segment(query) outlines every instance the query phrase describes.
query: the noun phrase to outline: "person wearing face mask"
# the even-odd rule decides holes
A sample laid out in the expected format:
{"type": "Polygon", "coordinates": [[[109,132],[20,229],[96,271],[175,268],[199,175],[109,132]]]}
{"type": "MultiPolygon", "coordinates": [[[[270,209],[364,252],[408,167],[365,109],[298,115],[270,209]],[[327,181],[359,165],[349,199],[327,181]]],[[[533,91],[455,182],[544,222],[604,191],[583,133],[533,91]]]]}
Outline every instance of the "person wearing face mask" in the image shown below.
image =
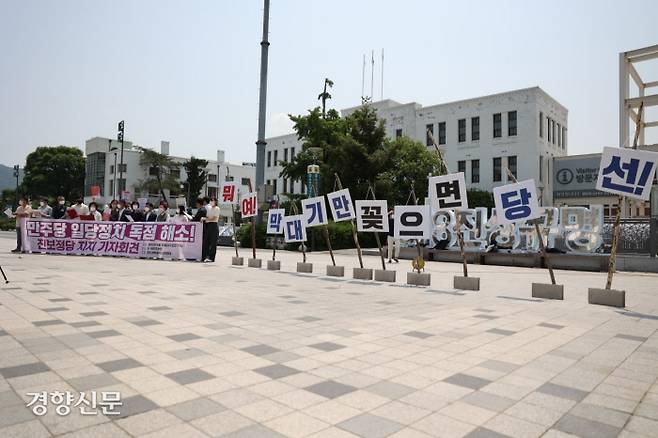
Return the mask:
{"type": "Polygon", "coordinates": [[[144,221],[147,222],[152,222],[156,221],[157,215],[153,210],[154,207],[152,203],[147,203],[144,208],[144,221]]]}
{"type": "Polygon", "coordinates": [[[98,207],[96,202],[91,202],[89,205],[89,213],[92,217],[93,215],[93,220],[98,221],[102,221],[103,219],[101,214],[98,210],[98,207]]]}
{"type": "Polygon", "coordinates": [[[205,261],[215,262],[217,243],[219,233],[218,226],[218,222],[220,214],[220,210],[217,204],[217,199],[213,197],[210,200],[206,208],[206,216],[203,220],[204,222],[203,245],[205,249],[206,258],[203,260],[205,261]]]}
{"type": "Polygon", "coordinates": [[[143,222],[144,220],[144,215],[140,209],[139,207],[139,203],[137,202],[133,202],[132,205],[132,209],[130,215],[132,218],[134,222],[143,222]]]}
{"type": "Polygon", "coordinates": [[[109,216],[107,220],[112,221],[118,221],[119,219],[119,210],[118,201],[116,200],[112,200],[109,205],[109,216]]]}
{"type": "Polygon", "coordinates": [[[56,205],[52,208],[52,218],[55,219],[61,219],[65,218],[66,213],[67,209],[64,196],[61,196],[61,195],[57,197],[57,201],[56,205]]]}
{"type": "Polygon", "coordinates": [[[184,205],[180,205],[176,214],[173,218],[173,222],[178,223],[188,223],[193,218],[188,214],[187,213],[184,205]]]}
{"type": "Polygon", "coordinates": [[[124,200],[120,200],[118,203],[118,207],[117,220],[123,222],[129,222],[131,221],[127,218],[131,215],[131,211],[129,207],[127,202],[124,200]]]}
{"type": "Polygon", "coordinates": [[[168,222],[170,218],[169,217],[168,206],[167,202],[163,201],[161,201],[159,207],[158,212],[156,220],[158,222],[168,222]]]}
{"type": "MultiPolygon", "coordinates": [[[[206,208],[204,204],[204,200],[202,198],[198,198],[196,201],[197,210],[192,220],[194,222],[200,222],[204,223],[206,215],[206,208]]],[[[201,260],[205,261],[207,253],[206,252],[207,248],[205,244],[205,233],[206,235],[205,223],[203,227],[202,250],[202,255],[201,260]]]]}
{"type": "Polygon", "coordinates": [[[13,253],[22,252],[22,237],[21,230],[25,223],[26,219],[30,217],[32,213],[32,209],[30,206],[26,197],[22,197],[19,202],[19,205],[16,209],[14,216],[16,219],[16,225],[17,245],[16,249],[12,250],[13,253]]]}
{"type": "Polygon", "coordinates": [[[48,219],[52,218],[53,208],[48,205],[48,201],[47,198],[42,198],[39,204],[39,208],[36,212],[36,216],[39,217],[48,219]]]}

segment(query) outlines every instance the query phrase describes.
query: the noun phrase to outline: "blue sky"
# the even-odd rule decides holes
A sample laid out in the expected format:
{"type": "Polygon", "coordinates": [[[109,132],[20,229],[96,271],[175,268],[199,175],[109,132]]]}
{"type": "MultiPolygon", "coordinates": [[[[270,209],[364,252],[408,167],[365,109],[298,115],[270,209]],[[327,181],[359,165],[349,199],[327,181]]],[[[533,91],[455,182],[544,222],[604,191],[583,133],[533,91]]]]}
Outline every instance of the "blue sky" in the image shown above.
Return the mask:
{"type": "MultiPolygon", "coordinates": [[[[76,0],[1,0],[4,26],[0,27],[0,164],[24,163],[25,155],[39,145],[67,145],[84,147],[84,140],[94,136],[115,137],[116,121],[126,119],[126,138],[146,147],[158,147],[160,140],[170,140],[172,155],[214,158],[216,149],[224,148],[230,162],[254,161],[257,130],[258,82],[263,1],[76,0]]],[[[618,142],[618,52],[658,44],[658,2],[652,1],[449,1],[325,1],[271,0],[268,108],[268,136],[290,132],[287,113],[302,113],[315,105],[325,76],[334,80],[332,107],[341,108],[356,105],[360,98],[362,55],[376,48],[375,97],[379,100],[380,48],[386,49],[384,96],[402,102],[415,101],[427,105],[538,85],[569,109],[570,154],[592,152],[618,142]]],[[[658,68],[640,65],[640,72],[649,80],[658,80],[658,68]]],[[[658,142],[654,132],[646,142],[658,142]]]]}

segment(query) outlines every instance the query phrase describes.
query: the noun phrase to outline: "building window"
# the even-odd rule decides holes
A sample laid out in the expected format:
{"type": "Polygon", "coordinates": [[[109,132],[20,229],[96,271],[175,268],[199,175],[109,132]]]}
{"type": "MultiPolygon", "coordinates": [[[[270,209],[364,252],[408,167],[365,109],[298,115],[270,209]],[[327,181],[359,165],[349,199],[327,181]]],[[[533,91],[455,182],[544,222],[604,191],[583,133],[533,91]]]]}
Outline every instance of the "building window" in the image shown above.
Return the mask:
{"type": "Polygon", "coordinates": [[[248,186],[250,185],[250,178],[246,178],[244,177],[242,178],[241,179],[241,185],[248,186]]]}
{"type": "Polygon", "coordinates": [[[121,172],[126,173],[127,171],[127,163],[123,163],[118,165],[118,171],[121,172]]]}
{"type": "Polygon", "coordinates": [[[459,161],[458,162],[458,172],[460,172],[465,173],[466,169],[466,161],[461,160],[459,161]]]}
{"type": "Polygon", "coordinates": [[[402,129],[396,129],[396,130],[395,134],[396,138],[401,138],[403,134],[403,133],[402,129]]]}
{"type": "Polygon", "coordinates": [[[217,182],[218,178],[216,174],[208,174],[208,182],[217,182]]]}
{"type": "Polygon", "coordinates": [[[207,187],[207,196],[211,197],[212,199],[213,197],[216,198],[217,196],[218,187],[207,187]]]}
{"type": "Polygon", "coordinates": [[[291,147],[290,150],[290,160],[293,161],[295,157],[295,147],[291,147]]]}
{"type": "Polygon", "coordinates": [[[515,178],[517,178],[517,157],[515,156],[510,156],[507,158],[508,168],[509,170],[514,177],[515,178]]]}
{"type": "Polygon", "coordinates": [[[493,158],[493,181],[496,182],[500,182],[502,179],[502,160],[500,157],[497,157],[493,158]]]}
{"type": "Polygon", "coordinates": [[[271,151],[268,151],[267,154],[267,167],[271,167],[271,151]]]}
{"type": "Polygon", "coordinates": [[[225,177],[225,181],[227,182],[231,182],[234,181],[234,177],[230,175],[228,175],[225,177]]]}
{"type": "Polygon", "coordinates": [[[509,111],[508,114],[508,136],[516,136],[517,134],[517,111],[509,111]]]}
{"type": "Polygon", "coordinates": [[[434,125],[432,124],[427,124],[426,127],[426,146],[433,146],[433,142],[432,139],[434,132],[434,125]]]}
{"type": "Polygon", "coordinates": [[[497,113],[493,115],[493,136],[494,138],[498,138],[502,137],[502,118],[501,113],[497,113]]]}
{"type": "Polygon", "coordinates": [[[271,185],[271,180],[267,180],[266,183],[266,185],[269,185],[267,186],[271,185]]]}
{"type": "Polygon", "coordinates": [[[568,128],[564,127],[561,129],[563,130],[562,135],[562,145],[563,149],[566,149],[567,145],[567,129],[568,128]]]}
{"type": "Polygon", "coordinates": [[[277,184],[278,180],[276,179],[275,178],[272,182],[273,192],[274,194],[278,194],[277,188],[277,184]]]}
{"type": "Polygon", "coordinates": [[[286,148],[284,148],[284,157],[283,161],[287,163],[288,161],[288,149],[286,148]]]}
{"type": "Polygon", "coordinates": [[[539,125],[539,137],[542,138],[543,138],[543,112],[540,112],[539,115],[539,121],[538,119],[539,125]]]}
{"type": "Polygon", "coordinates": [[[555,144],[556,142],[556,122],[553,120],[551,120],[551,127],[552,133],[551,135],[552,139],[552,143],[555,144]]]}
{"type": "Polygon", "coordinates": [[[540,183],[542,180],[543,182],[543,157],[541,154],[539,157],[539,174],[538,174],[540,183]]]}
{"type": "Polygon", "coordinates": [[[480,137],[480,118],[478,117],[472,117],[471,120],[471,133],[472,141],[478,141],[480,137]]]}
{"type": "Polygon", "coordinates": [[[481,160],[477,159],[471,161],[471,182],[474,183],[479,183],[480,181],[480,161],[481,160]]]}
{"type": "Polygon", "coordinates": [[[459,119],[458,122],[458,142],[465,142],[466,140],[466,120],[464,119],[459,119]]]}
{"type": "Polygon", "coordinates": [[[551,119],[547,117],[546,119],[547,123],[547,139],[548,143],[551,143],[551,119]]]}
{"type": "Polygon", "coordinates": [[[557,125],[557,141],[558,147],[562,148],[562,133],[561,126],[558,122],[557,125]]]}
{"type": "Polygon", "coordinates": [[[278,150],[275,150],[274,153],[273,165],[276,166],[278,165],[278,150]]]}
{"type": "Polygon", "coordinates": [[[114,174],[114,165],[110,165],[110,169],[109,173],[112,174],[114,174]]]}
{"type": "Polygon", "coordinates": [[[287,191],[287,185],[288,181],[285,177],[283,180],[283,193],[287,193],[288,189],[287,191]]]}
{"type": "Polygon", "coordinates": [[[149,169],[149,175],[152,176],[158,176],[159,172],[159,168],[156,166],[150,166],[149,169]]]}
{"type": "Polygon", "coordinates": [[[178,179],[180,179],[180,175],[181,171],[180,168],[176,167],[172,167],[170,170],[170,175],[178,179]]]}
{"type": "Polygon", "coordinates": [[[438,125],[438,145],[442,145],[446,144],[446,122],[440,122],[438,125]]]}

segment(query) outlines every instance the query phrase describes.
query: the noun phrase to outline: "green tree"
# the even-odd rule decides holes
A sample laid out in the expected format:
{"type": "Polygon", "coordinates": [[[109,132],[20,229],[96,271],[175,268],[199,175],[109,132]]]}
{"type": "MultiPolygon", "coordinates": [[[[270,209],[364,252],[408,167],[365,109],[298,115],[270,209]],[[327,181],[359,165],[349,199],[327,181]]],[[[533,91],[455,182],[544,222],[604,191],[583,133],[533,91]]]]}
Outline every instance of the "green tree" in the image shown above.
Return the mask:
{"type": "Polygon", "coordinates": [[[325,78],[324,83],[323,92],[318,95],[318,100],[321,100],[322,106],[322,116],[325,117],[326,101],[327,100],[332,98],[331,94],[327,91],[328,86],[330,88],[334,86],[333,81],[327,78],[325,78]]]}
{"type": "Polygon", "coordinates": [[[193,156],[183,164],[185,170],[187,175],[187,180],[185,184],[185,188],[188,193],[187,205],[191,206],[194,205],[195,200],[208,180],[208,174],[205,169],[208,164],[207,160],[200,159],[193,156]]]}
{"type": "Polygon", "coordinates": [[[176,177],[172,172],[178,168],[178,164],[169,156],[147,148],[139,147],[141,151],[140,161],[140,165],[148,168],[149,177],[139,182],[138,188],[142,190],[148,191],[148,193],[159,193],[163,200],[168,201],[164,191],[166,188],[173,194],[179,193],[180,189],[179,183],[176,177]]]}
{"type": "Polygon", "coordinates": [[[494,202],[493,193],[483,190],[471,189],[467,191],[468,204],[470,208],[483,207],[487,207],[488,209],[492,209],[495,207],[494,202]]]}
{"type": "Polygon", "coordinates": [[[44,196],[52,198],[62,194],[72,200],[83,196],[85,172],[85,159],[81,150],[74,147],[58,146],[56,147],[39,147],[27,156],[23,181],[21,186],[23,193],[31,197],[44,196]]]}
{"type": "Polygon", "coordinates": [[[424,144],[406,137],[400,137],[386,143],[384,155],[386,160],[383,166],[383,170],[375,181],[375,188],[378,198],[387,199],[390,205],[403,205],[414,202],[409,198],[412,186],[418,199],[418,203],[422,204],[428,192],[428,175],[440,174],[441,163],[436,153],[428,149],[424,144]]]}

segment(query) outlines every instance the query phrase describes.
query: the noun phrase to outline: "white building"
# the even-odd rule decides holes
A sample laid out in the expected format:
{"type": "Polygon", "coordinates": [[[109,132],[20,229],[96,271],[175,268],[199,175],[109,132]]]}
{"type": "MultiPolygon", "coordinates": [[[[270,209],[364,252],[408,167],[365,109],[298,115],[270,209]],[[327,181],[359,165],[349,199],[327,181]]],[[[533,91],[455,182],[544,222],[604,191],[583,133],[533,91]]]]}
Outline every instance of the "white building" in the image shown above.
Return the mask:
{"type": "MultiPolygon", "coordinates": [[[[406,136],[424,143],[434,149],[427,133],[428,128],[437,141],[451,171],[464,171],[469,188],[491,191],[493,187],[509,183],[505,168],[509,168],[518,180],[535,179],[544,205],[552,204],[552,157],[567,155],[568,110],[537,86],[503,93],[424,107],[416,102],[403,104],[392,100],[385,100],[372,103],[380,118],[384,119],[388,138],[406,136]]],[[[296,133],[267,139],[265,171],[265,182],[272,184],[275,194],[290,192],[291,182],[278,177],[281,170],[278,161],[287,161],[302,149],[296,133]]],[[[343,109],[340,114],[345,117],[360,107],[343,109]]],[[[296,194],[301,190],[301,182],[295,182],[292,186],[296,194]]]]}
{"type": "MultiPolygon", "coordinates": [[[[140,190],[141,182],[149,178],[152,170],[140,164],[141,150],[128,141],[124,141],[123,163],[123,172],[122,176],[119,168],[121,143],[116,140],[99,137],[94,137],[85,142],[86,165],[85,184],[85,194],[87,198],[91,197],[93,185],[100,187],[100,199],[106,202],[112,199],[119,199],[119,194],[124,193],[124,198],[134,199],[158,194],[149,194],[140,190]]],[[[217,160],[209,160],[206,169],[208,176],[208,180],[202,191],[198,195],[203,196],[218,197],[222,181],[239,181],[240,191],[244,193],[250,191],[250,183],[255,185],[255,163],[232,164],[225,161],[225,154],[224,150],[217,150],[217,160]]],[[[172,156],[173,161],[180,164],[173,172],[182,185],[188,179],[183,164],[188,158],[172,156]]],[[[162,141],[160,152],[169,156],[169,142],[162,141]]]]}

